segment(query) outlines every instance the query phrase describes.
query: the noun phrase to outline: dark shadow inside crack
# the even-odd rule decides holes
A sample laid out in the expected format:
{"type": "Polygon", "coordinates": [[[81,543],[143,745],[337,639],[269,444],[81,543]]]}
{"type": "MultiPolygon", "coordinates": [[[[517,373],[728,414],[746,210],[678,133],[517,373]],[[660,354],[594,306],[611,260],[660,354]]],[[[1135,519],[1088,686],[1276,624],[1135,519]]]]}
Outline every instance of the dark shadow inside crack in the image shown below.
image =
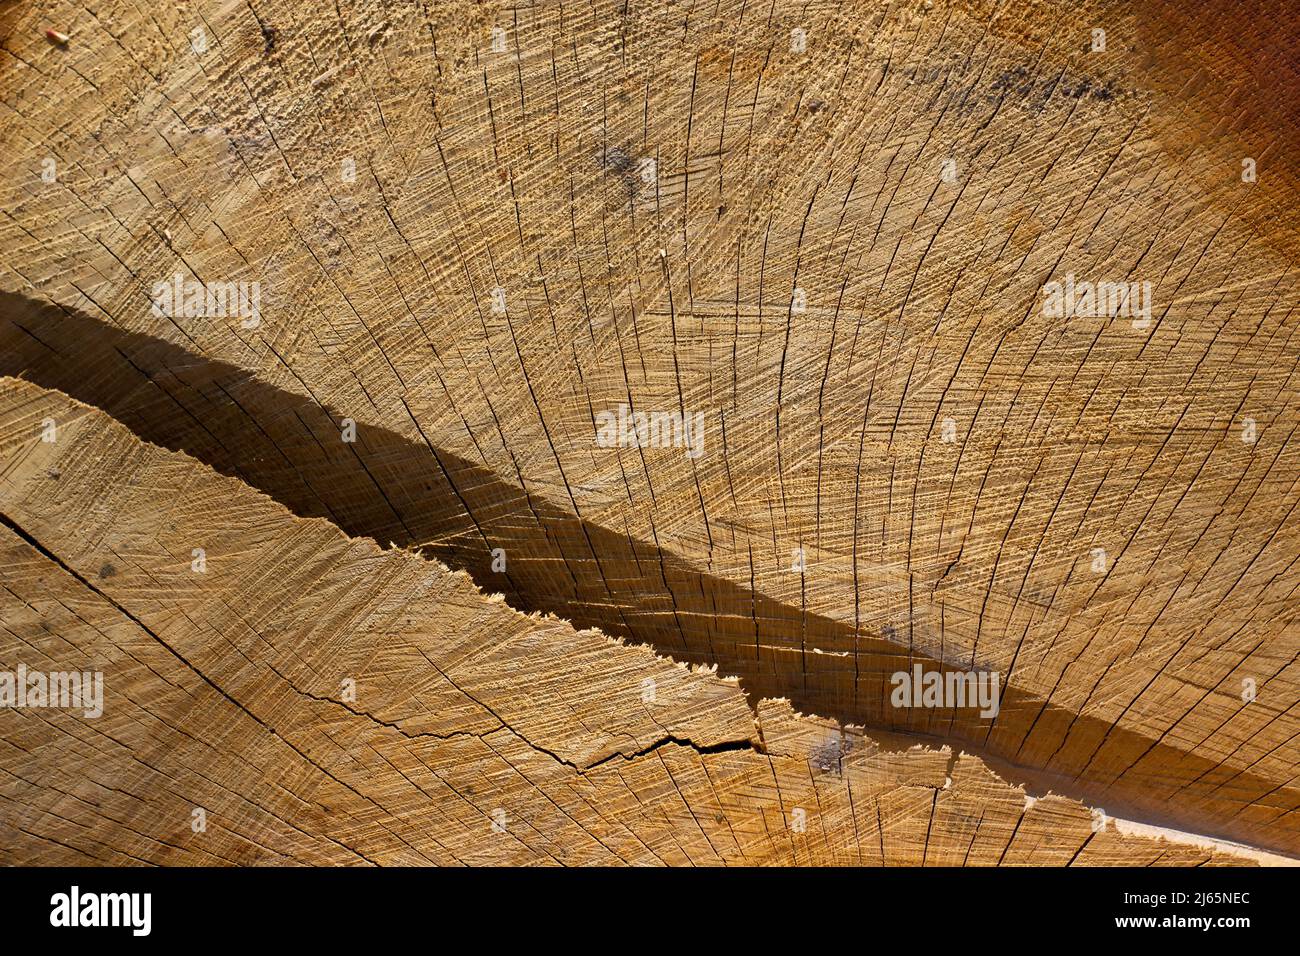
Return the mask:
{"type": "Polygon", "coordinates": [[[1008,780],[1072,796],[1126,816],[1287,852],[1300,850],[1300,791],[1031,696],[1013,683],[1004,690],[1000,711],[991,722],[972,709],[892,707],[890,675],[918,666],[943,673],[960,667],[911,652],[905,644],[796,608],[700,571],[672,552],[583,519],[434,443],[358,422],[355,443],[341,440],[344,413],[264,382],[246,369],[204,357],[158,338],[121,330],[84,313],[10,293],[0,293],[0,374],[18,376],[104,410],[146,441],[182,452],[261,491],[300,516],[327,518],[347,534],[418,551],[468,573],[484,592],[499,592],[519,611],[549,613],[687,662],[718,665],[720,673],[737,675],[750,698],[786,697],[802,712],[960,748],[990,760],[1008,780]],[[505,570],[493,570],[493,548],[505,551],[505,570]]]}

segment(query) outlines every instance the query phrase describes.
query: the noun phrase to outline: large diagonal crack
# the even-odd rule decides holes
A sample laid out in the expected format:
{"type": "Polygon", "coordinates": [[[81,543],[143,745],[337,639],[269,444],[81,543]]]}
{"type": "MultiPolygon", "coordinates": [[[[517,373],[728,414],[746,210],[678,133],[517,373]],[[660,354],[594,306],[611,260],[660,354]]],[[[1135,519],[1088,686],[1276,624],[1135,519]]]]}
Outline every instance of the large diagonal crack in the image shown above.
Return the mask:
{"type": "Polygon", "coordinates": [[[206,358],[161,340],[116,329],[86,315],[10,293],[0,293],[0,371],[58,389],[113,416],[146,441],[183,452],[258,489],[299,515],[327,518],[348,535],[409,548],[466,571],[485,592],[502,592],[509,604],[524,612],[546,612],[689,662],[714,665],[739,677],[751,700],[785,696],[799,709],[870,729],[905,734],[977,754],[1010,781],[1062,794],[1139,819],[1275,849],[1296,850],[1300,791],[1236,768],[1226,772],[1215,761],[1090,715],[1076,713],[1010,682],[992,727],[967,712],[889,707],[889,675],[915,665],[942,672],[970,666],[927,657],[888,635],[870,634],[700,571],[669,551],[594,524],[499,478],[494,472],[432,444],[422,432],[416,440],[374,425],[359,426],[355,445],[338,440],[344,413],[266,383],[247,370],[206,358]],[[1241,809],[1266,796],[1276,815],[1267,825],[1241,818],[1241,809]],[[1104,766],[1126,768],[1108,780],[1083,771],[1096,748],[1105,750],[1104,766]],[[1033,745],[1053,756],[1041,767],[1016,763],[1033,745]],[[799,666],[804,647],[818,647],[816,671],[799,666]],[[508,553],[507,572],[493,572],[491,547],[508,553]],[[1068,739],[1103,742],[1097,748],[1064,746],[1068,739]],[[1203,778],[1216,784],[1195,789],[1183,785],[1203,778]]]}

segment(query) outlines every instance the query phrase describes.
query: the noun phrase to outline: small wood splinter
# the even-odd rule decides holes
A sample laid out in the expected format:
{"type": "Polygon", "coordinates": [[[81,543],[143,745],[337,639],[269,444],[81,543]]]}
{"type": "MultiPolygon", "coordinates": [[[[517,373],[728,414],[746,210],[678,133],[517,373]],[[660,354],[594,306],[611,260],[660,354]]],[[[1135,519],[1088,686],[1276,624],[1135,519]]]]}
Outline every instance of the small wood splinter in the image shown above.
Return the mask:
{"type": "Polygon", "coordinates": [[[70,39],[69,35],[50,28],[45,31],[46,37],[58,45],[66,47],[69,43],[70,39]]]}

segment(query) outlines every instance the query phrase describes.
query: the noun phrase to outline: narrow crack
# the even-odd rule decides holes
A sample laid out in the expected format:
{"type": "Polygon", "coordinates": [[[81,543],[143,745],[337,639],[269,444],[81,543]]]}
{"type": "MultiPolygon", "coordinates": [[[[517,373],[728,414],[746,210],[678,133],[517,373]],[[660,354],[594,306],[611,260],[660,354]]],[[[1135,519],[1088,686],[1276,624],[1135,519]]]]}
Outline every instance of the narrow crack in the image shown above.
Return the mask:
{"type": "MultiPolygon", "coordinates": [[[[63,560],[4,512],[0,511],[0,524],[7,528],[31,547],[77,581],[88,590],[109,604],[174,657],[187,669],[234,707],[258,724],[262,729],[283,742],[303,760],[367,803],[371,802],[367,797],[314,761],[291,741],[284,737],[195,666],[169,643],[112,597],[101,590],[63,560]]],[[[325,833],[324,837],[375,866],[380,865],[360,851],[345,845],[325,833]]]]}

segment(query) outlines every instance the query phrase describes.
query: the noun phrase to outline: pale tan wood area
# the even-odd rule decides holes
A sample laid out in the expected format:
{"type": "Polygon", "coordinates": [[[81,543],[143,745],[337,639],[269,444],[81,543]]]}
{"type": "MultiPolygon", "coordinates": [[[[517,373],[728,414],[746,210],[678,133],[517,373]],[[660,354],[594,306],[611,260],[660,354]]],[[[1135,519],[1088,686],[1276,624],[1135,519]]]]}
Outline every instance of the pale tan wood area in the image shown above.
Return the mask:
{"type": "Polygon", "coordinates": [[[264,497],[182,455],[144,444],[122,425],[57,393],[6,378],[0,381],[0,568],[0,659],[46,670],[103,671],[103,715],[36,709],[0,710],[0,856],[6,863],[322,864],[581,863],[690,864],[1242,864],[1262,858],[1245,850],[1126,835],[1070,799],[1029,800],[970,755],[920,746],[883,748],[868,735],[797,714],[784,701],[763,701],[755,716],[736,683],[555,620],[524,616],[435,562],[348,538],[326,521],[297,519],[264,497]],[[190,555],[197,546],[206,552],[206,570],[195,572],[190,555]],[[57,441],[41,440],[48,420],[58,422],[57,441]],[[201,831],[191,826],[197,807],[206,815],[201,831]]]}
{"type": "Polygon", "coordinates": [[[201,3],[193,8],[112,0],[96,6],[13,4],[0,13],[0,143],[10,160],[0,183],[0,368],[107,411],[140,438],[180,451],[356,538],[423,551],[525,612],[543,612],[738,678],[750,701],[782,696],[801,712],[975,755],[1007,779],[1158,825],[1299,855],[1300,447],[1297,442],[1300,33],[1285,4],[667,2],[570,4],[201,3]],[[914,666],[1001,674],[1000,712],[990,721],[967,709],[892,707],[890,676],[914,666]],[[1150,283],[1151,322],[1043,314],[1042,286],[1065,277],[1150,283]],[[598,445],[599,414],[620,407],[704,416],[702,452],[598,445]],[[260,320],[155,315],[154,284],[183,280],[260,283],[260,320]],[[71,33],[66,47],[44,37],[49,25],[71,33]]]}

